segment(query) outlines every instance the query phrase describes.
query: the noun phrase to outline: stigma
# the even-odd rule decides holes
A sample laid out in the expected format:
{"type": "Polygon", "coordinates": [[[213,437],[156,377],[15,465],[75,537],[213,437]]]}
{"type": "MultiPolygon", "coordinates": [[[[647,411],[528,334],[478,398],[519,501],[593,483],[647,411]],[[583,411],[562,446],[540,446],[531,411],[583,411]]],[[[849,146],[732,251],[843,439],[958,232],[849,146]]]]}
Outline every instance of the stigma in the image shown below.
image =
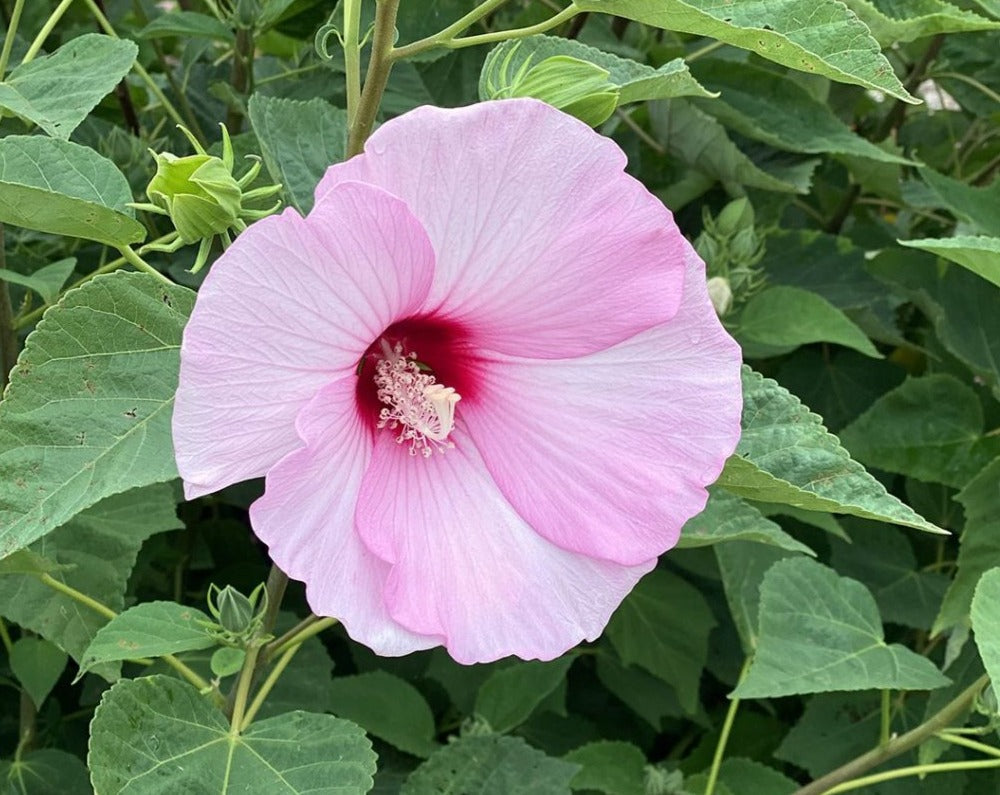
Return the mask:
{"type": "Polygon", "coordinates": [[[455,445],[447,439],[455,425],[455,407],[461,397],[453,388],[437,383],[435,377],[419,364],[415,351],[406,355],[400,342],[392,346],[383,338],[380,342],[382,354],[376,365],[374,378],[378,400],[386,405],[379,412],[377,427],[397,431],[396,443],[410,445],[409,455],[429,457],[436,451],[441,452],[455,445]]]}

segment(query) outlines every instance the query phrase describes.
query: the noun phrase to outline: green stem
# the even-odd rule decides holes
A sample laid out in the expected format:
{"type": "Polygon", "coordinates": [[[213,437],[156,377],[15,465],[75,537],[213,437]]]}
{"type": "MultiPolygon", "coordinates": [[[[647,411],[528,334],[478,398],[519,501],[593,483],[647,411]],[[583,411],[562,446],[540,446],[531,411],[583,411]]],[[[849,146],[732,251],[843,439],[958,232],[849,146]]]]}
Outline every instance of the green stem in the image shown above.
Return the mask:
{"type": "Polygon", "coordinates": [[[981,752],[989,756],[1000,758],[1000,749],[989,745],[972,740],[950,732],[939,732],[936,736],[940,740],[981,752]]]}
{"type": "MultiPolygon", "coordinates": [[[[9,375],[16,363],[19,353],[19,344],[16,321],[11,303],[8,285],[6,281],[0,280],[0,395],[4,391],[9,381],[9,375]]],[[[5,256],[4,225],[0,223],[0,268],[5,267],[5,256]]]]}
{"type": "Polygon", "coordinates": [[[71,5],[74,0],[63,0],[52,13],[29,47],[21,62],[23,64],[31,62],[41,49],[45,40],[51,33],[71,5]]]}
{"type": "Polygon", "coordinates": [[[522,38],[545,32],[554,28],[570,20],[581,12],[574,6],[570,6],[543,22],[530,26],[453,39],[443,42],[439,45],[449,49],[454,49],[495,43],[522,38]]]}
{"type": "Polygon", "coordinates": [[[995,768],[1000,767],[1000,758],[996,759],[941,763],[926,765],[918,765],[896,769],[873,775],[852,780],[823,791],[823,795],[833,795],[858,789],[884,782],[911,776],[921,776],[936,773],[995,768]]]}
{"type": "Polygon", "coordinates": [[[288,577],[276,564],[272,564],[265,588],[267,596],[267,607],[263,618],[261,630],[265,634],[270,634],[274,628],[282,599],[288,583],[288,577]]]}
{"type": "Polygon", "coordinates": [[[368,70],[355,118],[349,129],[349,140],[347,156],[351,157],[361,152],[367,139],[373,128],[377,112],[386,86],[393,62],[392,57],[396,18],[398,12],[399,0],[377,0],[375,23],[368,70]]]}
{"type": "MultiPolygon", "coordinates": [[[[85,606],[109,620],[116,618],[118,614],[109,607],[46,573],[36,575],[39,581],[58,592],[85,606]]],[[[200,690],[209,690],[213,687],[203,678],[174,656],[169,654],[162,657],[164,661],[190,683],[200,690]]]]}
{"type": "Polygon", "coordinates": [[[718,50],[719,49],[726,46],[726,42],[719,41],[715,41],[685,56],[684,59],[687,63],[698,59],[718,50]]]}
{"type": "Polygon", "coordinates": [[[509,1],[507,0],[485,0],[485,1],[451,25],[439,32],[430,36],[394,50],[394,59],[405,58],[438,46],[442,46],[445,42],[453,39],[509,1]]]}
{"type": "Polygon", "coordinates": [[[881,690],[880,711],[880,733],[879,746],[884,747],[888,744],[891,738],[891,691],[887,689],[881,690]]]}
{"type": "Polygon", "coordinates": [[[309,638],[338,623],[336,618],[320,618],[313,615],[306,619],[291,631],[267,646],[265,651],[268,657],[272,657],[283,652],[291,646],[300,644],[309,638]]]}
{"type": "Polygon", "coordinates": [[[247,649],[245,659],[235,691],[235,696],[232,706],[230,725],[230,735],[237,735],[241,730],[247,705],[247,701],[255,670],[260,649],[260,645],[252,645],[247,649]]]}
{"type": "Polygon", "coordinates": [[[1,616],[0,619],[0,641],[4,647],[9,658],[12,651],[13,643],[5,622],[1,616]]]}
{"type": "Polygon", "coordinates": [[[361,0],[344,0],[344,42],[347,118],[349,127],[354,123],[361,97],[361,91],[360,60],[361,56],[360,33],[361,0]]]}
{"type": "Polygon", "coordinates": [[[265,680],[261,685],[252,702],[246,711],[239,728],[241,732],[246,730],[256,716],[273,687],[291,660],[301,647],[301,642],[289,647],[273,667],[265,680]]]}
{"type": "Polygon", "coordinates": [[[0,51],[0,81],[5,76],[8,63],[17,29],[24,6],[25,0],[15,0],[15,3],[10,22],[5,35],[2,51],[0,51]]]}
{"type": "MultiPolygon", "coordinates": [[[[231,84],[236,94],[240,96],[245,96],[252,92],[253,82],[253,58],[254,46],[252,29],[244,28],[238,28],[236,32],[235,45],[231,73],[231,84]]],[[[237,106],[231,105],[227,114],[227,129],[234,135],[240,132],[242,126],[243,114],[237,106]]]]}
{"type": "Polygon", "coordinates": [[[989,676],[983,675],[933,716],[912,730],[856,758],[796,791],[793,795],[828,795],[832,789],[901,754],[914,748],[948,726],[966,712],[989,681],[989,676]]]}
{"type": "Polygon", "coordinates": [[[154,276],[166,284],[173,285],[172,281],[143,260],[140,256],[127,245],[118,249],[128,263],[133,265],[138,270],[154,276]]]}
{"type": "MultiPolygon", "coordinates": [[[[704,795],[713,795],[717,782],[725,751],[740,703],[740,699],[732,698],[717,743],[705,788],[704,795]]],[[[747,673],[751,660],[747,657],[741,669],[738,681],[742,681],[747,673]]]]}

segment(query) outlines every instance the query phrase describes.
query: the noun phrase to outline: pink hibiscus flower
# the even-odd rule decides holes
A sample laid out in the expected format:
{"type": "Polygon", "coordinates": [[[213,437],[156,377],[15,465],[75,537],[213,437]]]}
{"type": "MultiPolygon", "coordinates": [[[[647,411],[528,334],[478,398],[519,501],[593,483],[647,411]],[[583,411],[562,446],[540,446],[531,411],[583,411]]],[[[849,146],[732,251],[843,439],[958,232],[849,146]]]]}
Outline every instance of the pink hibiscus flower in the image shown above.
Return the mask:
{"type": "Polygon", "coordinates": [[[292,209],[251,225],[217,261],[206,279],[184,336],[173,429],[178,465],[189,499],[262,474],[266,493],[250,509],[251,524],[280,568],[305,584],[313,611],[340,619],[350,636],[383,655],[397,655],[442,644],[463,664],[507,657],[550,659],[600,634],[615,608],[707,501],[705,486],[715,480],[738,441],[741,404],[738,345],[722,330],[706,292],[704,268],[662,204],[624,171],[625,156],[616,145],[569,116],[535,100],[508,100],[452,110],[423,107],[386,123],[371,137],[363,154],[329,169],[316,190],[316,206],[304,219],[292,209]]]}

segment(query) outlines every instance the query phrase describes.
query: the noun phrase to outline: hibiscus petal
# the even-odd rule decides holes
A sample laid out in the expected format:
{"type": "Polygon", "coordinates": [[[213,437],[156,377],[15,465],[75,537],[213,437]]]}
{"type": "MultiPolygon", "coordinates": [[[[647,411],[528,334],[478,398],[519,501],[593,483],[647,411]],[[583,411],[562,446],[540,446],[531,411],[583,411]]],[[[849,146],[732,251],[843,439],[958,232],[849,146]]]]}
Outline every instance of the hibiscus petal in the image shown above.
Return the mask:
{"type": "Polygon", "coordinates": [[[371,432],[358,414],[354,395],[356,378],[352,375],[325,386],[301,412],[295,424],[306,446],[287,455],[267,473],[265,494],[251,506],[250,515],[254,531],[269,547],[270,558],[290,577],[306,582],[308,603],[316,614],[338,618],[351,637],[381,655],[396,656],[441,644],[440,638],[420,636],[399,625],[389,616],[382,597],[390,567],[364,547],[354,529],[355,500],[372,450],[371,432]]]}
{"type": "Polygon", "coordinates": [[[683,261],[680,234],[669,211],[636,180],[624,173],[625,156],[616,145],[577,120],[534,99],[481,103],[461,109],[420,108],[386,123],[370,137],[363,155],[330,168],[316,189],[319,199],[345,179],[372,182],[402,198],[424,225],[436,250],[438,265],[427,308],[475,329],[479,344],[507,354],[547,358],[575,356],[600,350],[670,318],[679,306],[683,261]]]}
{"type": "Polygon", "coordinates": [[[643,574],[655,567],[655,558],[630,568],[561,550],[540,536],[517,514],[496,487],[474,445],[460,429],[452,435],[457,447],[429,458],[408,455],[406,448],[395,443],[392,433],[377,433],[371,463],[362,483],[355,522],[366,546],[392,565],[385,596],[392,617],[418,634],[442,636],[450,655],[463,664],[486,662],[513,654],[524,659],[553,659],[583,640],[598,638],[615,608],[643,574]]]}
{"type": "Polygon", "coordinates": [[[675,545],[685,521],[703,509],[707,498],[706,486],[714,481],[739,440],[741,415],[740,348],[720,325],[707,295],[704,266],[689,246],[682,307],[672,320],[600,353],[571,360],[547,361],[504,358],[482,365],[478,399],[460,404],[459,409],[474,441],[504,496],[534,529],[561,548],[627,565],[640,563],[675,545]]]}
{"type": "Polygon", "coordinates": [[[304,220],[291,209],[251,225],[214,264],[201,290],[182,342],[180,377],[173,422],[175,452],[188,499],[264,473],[285,454],[301,445],[293,425],[296,414],[324,383],[353,371],[365,349],[387,325],[418,310],[429,288],[434,267],[433,252],[424,230],[400,200],[373,186],[350,183],[330,192],[304,220]]]}

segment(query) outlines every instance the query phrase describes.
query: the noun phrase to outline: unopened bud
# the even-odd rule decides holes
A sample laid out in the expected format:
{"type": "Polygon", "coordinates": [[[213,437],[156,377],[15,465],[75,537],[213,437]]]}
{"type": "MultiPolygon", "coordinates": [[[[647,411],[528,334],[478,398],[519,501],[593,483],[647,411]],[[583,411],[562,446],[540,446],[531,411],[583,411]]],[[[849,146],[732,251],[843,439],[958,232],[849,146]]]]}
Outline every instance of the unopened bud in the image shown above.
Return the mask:
{"type": "Polygon", "coordinates": [[[721,318],[728,314],[732,308],[734,299],[732,290],[729,281],[723,277],[716,276],[709,279],[707,283],[708,294],[711,302],[717,314],[721,318]]]}
{"type": "Polygon", "coordinates": [[[235,635],[244,635],[251,631],[258,614],[259,603],[264,590],[263,585],[257,587],[248,597],[229,585],[221,589],[214,585],[209,586],[208,599],[208,604],[210,612],[224,630],[235,635]]]}
{"type": "Polygon", "coordinates": [[[754,210],[746,196],[729,202],[720,212],[716,220],[717,231],[720,236],[730,237],[745,229],[752,228],[754,224],[754,210]]]}
{"type": "Polygon", "coordinates": [[[170,153],[154,153],[158,169],[147,187],[147,194],[151,202],[165,211],[170,217],[182,241],[188,244],[225,232],[236,224],[240,216],[242,190],[230,170],[220,158],[204,154],[178,157],[170,153]]]}

